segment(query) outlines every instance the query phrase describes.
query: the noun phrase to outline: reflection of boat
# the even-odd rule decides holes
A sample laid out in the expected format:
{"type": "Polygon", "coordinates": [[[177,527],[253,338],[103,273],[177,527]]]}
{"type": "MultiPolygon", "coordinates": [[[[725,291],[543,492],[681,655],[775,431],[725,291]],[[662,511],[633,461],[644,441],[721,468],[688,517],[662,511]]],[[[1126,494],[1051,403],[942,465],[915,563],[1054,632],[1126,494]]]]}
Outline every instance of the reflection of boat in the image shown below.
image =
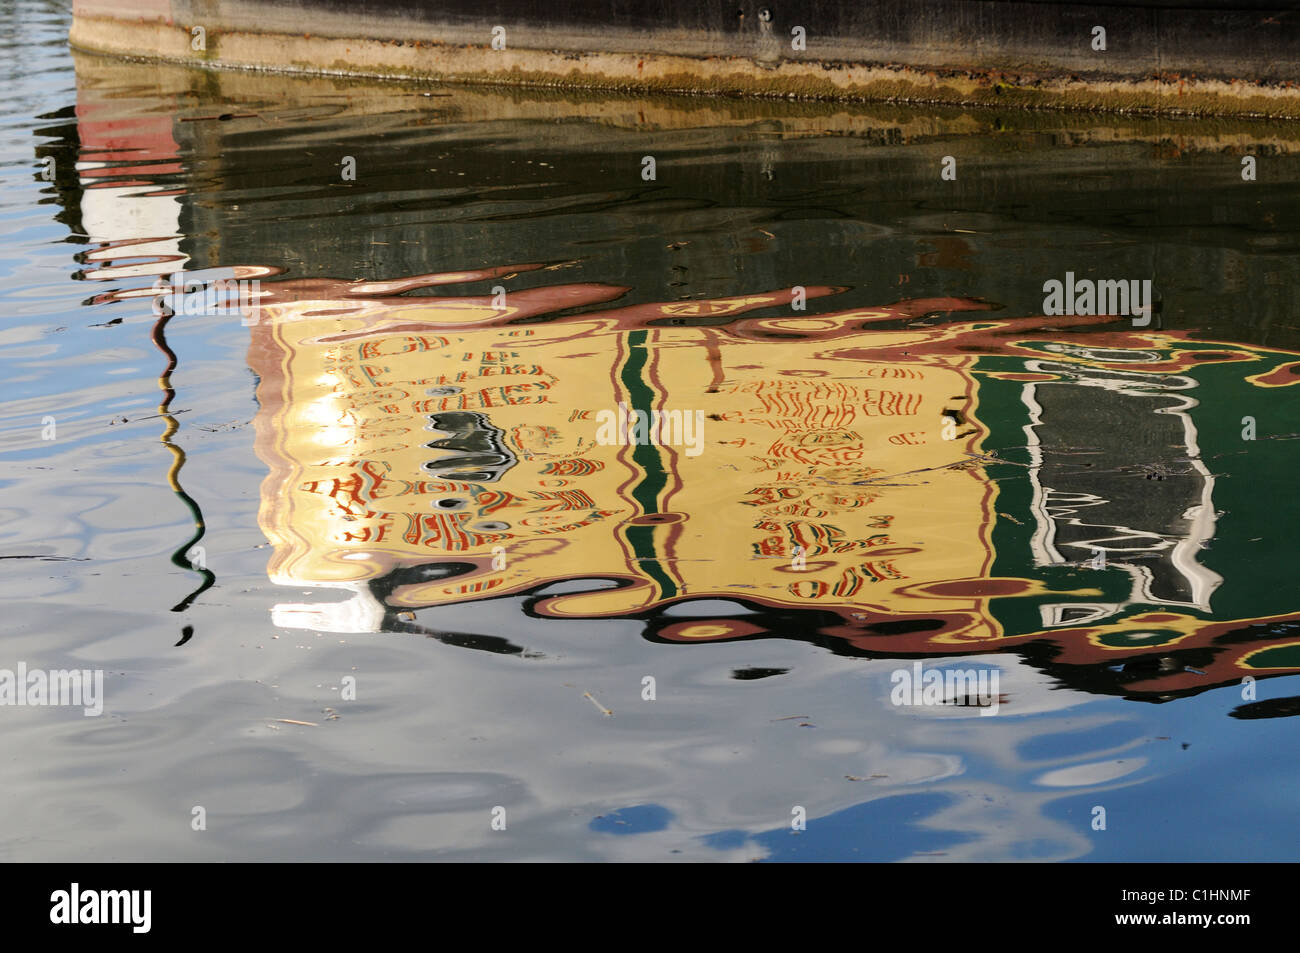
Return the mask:
{"type": "Polygon", "coordinates": [[[520,291],[501,309],[488,297],[398,297],[413,287],[500,277],[507,268],[386,283],[277,282],[252,339],[251,361],[259,376],[258,450],[270,466],[260,520],[276,549],[268,572],[277,584],[351,589],[345,603],[279,606],[277,623],[340,631],[377,631],[398,612],[506,596],[528,597],[531,613],[556,618],[641,617],[648,637],[674,643],[774,636],[826,640],[844,653],[907,655],[1023,650],[1057,672],[1086,671],[1089,687],[1142,695],[1183,693],[1242,677],[1300,669],[1300,643],[1282,645],[1270,624],[1294,617],[1286,602],[1225,621],[1213,593],[1221,577],[1200,552],[1216,531],[1214,487],[1191,415],[1198,375],[1245,360],[1276,363],[1295,357],[1191,342],[1164,333],[1092,332],[1089,348],[1032,339],[1024,320],[909,327],[913,315],[987,308],[975,301],[927,301],[812,317],[790,310],[791,292],[613,309],[547,321],[546,313],[609,301],[620,290],[598,285],[561,285],[520,291]],[[704,451],[696,456],[670,444],[610,445],[597,442],[597,414],[622,404],[632,409],[704,413],[704,451]],[[1097,548],[1109,553],[1105,570],[1079,565],[1097,548]],[[1144,481],[1138,463],[1161,477],[1144,481]]]}
{"type": "MultiPolygon", "coordinates": [[[[613,587],[549,598],[535,608],[544,615],[586,617],[644,612],[684,599],[747,599],[776,610],[829,606],[844,614],[939,613],[952,631],[989,638],[978,595],[964,601],[889,593],[895,580],[939,581],[985,574],[988,547],[952,544],[981,537],[991,488],[974,473],[962,473],[943,500],[924,503],[926,487],[891,487],[884,507],[880,487],[852,485],[896,461],[919,467],[945,465],[959,450],[937,438],[942,417],[921,418],[922,407],[947,405],[973,418],[972,385],[964,357],[905,368],[838,355],[859,345],[852,337],[832,344],[808,331],[829,329],[833,322],[800,318],[748,321],[728,329],[671,326],[789,303],[789,292],[731,300],[623,309],[556,323],[508,324],[538,311],[607,298],[609,290],[559,287],[524,296],[499,320],[482,301],[415,298],[312,317],[320,302],[272,305],[258,335],[262,444],[273,466],[263,523],[278,547],[271,571],[276,581],[351,584],[443,560],[432,579],[400,585],[388,597],[390,607],[438,605],[486,595],[521,593],[569,578],[605,578],[613,587]],[[704,416],[704,453],[672,445],[601,445],[597,439],[599,413],[619,405],[704,416]],[[769,334],[801,334],[782,347],[784,370],[771,371],[769,334]]],[[[660,635],[682,639],[751,634],[753,626],[738,622],[672,626],[660,635]]],[[[979,438],[975,430],[956,444],[973,451],[979,438]]]]}
{"type": "MultiPolygon", "coordinates": [[[[1215,522],[1212,497],[1214,480],[1200,456],[1190,409],[1198,403],[1186,393],[1197,385],[1189,376],[1114,370],[1113,366],[1159,358],[1152,352],[1094,352],[1084,348],[1071,349],[1082,357],[1097,357],[1111,366],[1106,369],[1047,361],[1027,361],[1029,373],[1049,375],[1049,380],[1025,382],[1023,399],[1030,409],[1029,440],[1036,526],[1033,547],[1036,566],[1059,564],[1100,553],[1101,562],[1121,567],[1134,578],[1133,591],[1125,601],[1210,610],[1210,595],[1222,579],[1197,562],[1197,552],[1212,538],[1215,522]],[[1155,481],[1138,492],[1117,496],[1113,490],[1115,469],[1130,467],[1135,459],[1143,461],[1145,479],[1155,481]],[[1082,457],[1071,450],[1082,443],[1089,448],[1082,457]]],[[[1043,607],[1045,625],[1091,622],[1114,614],[1121,606],[1096,607],[1070,604],[1043,607]]]]}
{"type": "MultiPolygon", "coordinates": [[[[98,246],[84,254],[83,280],[101,282],[164,275],[182,266],[189,257],[182,252],[179,228],[182,206],[179,197],[151,187],[150,177],[180,172],[179,148],[172,135],[172,121],[168,114],[142,114],[93,97],[79,97],[77,109],[79,145],[76,160],[79,219],[87,239],[98,246]]],[[[168,362],[158,381],[163,396],[157,410],[165,425],[160,439],[173,458],[167,473],[168,484],[193,517],[195,533],[172,553],[171,564],[199,576],[199,585],[172,608],[182,612],[215,583],[215,574],[207,568],[201,543],[207,529],[198,503],[185,491],[179,479],[186,460],[185,451],[172,440],[180,426],[169,407],[176,394],[170,379],[178,361],[165,336],[169,315],[160,314],[149,337],[168,362]]]]}
{"type": "MultiPolygon", "coordinates": [[[[273,470],[261,518],[277,548],[272,568],[276,581],[353,590],[344,606],[282,607],[281,621],[366,632],[409,625],[397,612],[513,594],[537,615],[640,617],[647,637],[667,642],[776,637],[810,639],[844,654],[921,655],[1016,650],[1044,669],[1089,689],[1155,697],[1299,667],[1287,558],[1286,442],[1241,442],[1241,416],[1295,420],[1294,354],[1189,341],[1170,334],[1046,332],[1043,318],[908,327],[903,318],[970,306],[953,300],[813,318],[790,310],[788,293],[624,308],[545,322],[548,312],[605,303],[620,291],[592,283],[512,292],[504,315],[483,298],[396,298],[422,282],[371,284],[385,299],[368,301],[363,284],[274,281],[280,317],[253,328],[252,362],[262,374],[261,451],[273,470]],[[610,448],[594,444],[595,421],[571,419],[567,408],[612,409],[621,401],[716,413],[704,433],[729,440],[694,458],[676,448],[610,448]],[[424,467],[455,452],[493,455],[500,479],[472,481],[424,467]],[[434,483],[472,490],[476,529],[465,510],[431,510],[434,483]],[[475,362],[466,382],[436,385],[413,382],[464,373],[463,353],[494,354],[492,343],[529,360],[475,362]],[[393,373],[372,380],[360,371],[380,362],[342,359],[344,345],[365,347],[393,373]],[[1130,542],[1108,551],[1105,571],[1085,568],[1097,542],[1123,533],[1130,542]],[[854,426],[816,422],[811,409],[855,406],[854,426]],[[435,385],[499,391],[475,409],[462,394],[424,394],[435,385]],[[968,466],[964,451],[991,450],[1010,462],[968,466]],[[960,449],[942,441],[944,409],[959,423],[960,449]],[[411,390],[412,395],[385,401],[380,381],[411,390]],[[356,465],[336,452],[342,438],[354,441],[356,465]],[[895,473],[959,463],[959,467],[893,479],[895,473]],[[361,376],[316,381],[346,366],[361,376]],[[793,570],[796,545],[810,568],[793,570]],[[313,434],[286,425],[313,420],[313,434]]],[[[255,205],[277,228],[231,228],[227,210],[184,188],[178,153],[219,168],[226,181],[291,194],[299,161],[311,181],[337,174],[332,151],[301,146],[345,142],[349,152],[430,120],[385,86],[346,96],[331,80],[301,80],[286,88],[243,73],[202,77],[242,111],[229,117],[208,108],[192,71],[83,58],[77,64],[84,168],[60,160],[59,194],[102,246],[86,253],[87,277],[146,279],[185,264],[204,273],[230,261],[259,261],[316,242],[299,200],[255,205]],[[316,116],[249,149],[249,133],[284,95],[289,116],[316,116]]],[[[397,230],[386,254],[418,272],[463,254],[467,242],[478,260],[508,260],[494,251],[550,248],[552,223],[543,217],[481,234],[463,229],[468,204],[430,228],[422,216],[397,230]]],[[[599,138],[635,125],[635,154],[673,142],[641,133],[643,122],[673,130],[717,123],[729,142],[753,117],[725,101],[683,109],[647,102],[644,122],[613,101],[600,104],[601,134],[565,152],[576,180],[600,174],[599,138]]],[[[592,103],[465,89],[446,105],[456,120],[513,118],[537,132],[596,109],[592,103]]],[[[923,141],[950,120],[854,113],[852,124],[884,142],[923,141]]],[[[781,129],[859,150],[846,124],[782,103],[781,129]]],[[[327,253],[294,265],[321,275],[372,254],[370,232],[342,229],[327,253]]],[[[781,255],[791,274],[813,268],[825,244],[788,242],[781,255]]],[[[1274,334],[1285,324],[1282,296],[1260,295],[1249,309],[1274,334]]],[[[1030,178],[1004,177],[1000,187],[1047,223],[1030,178]]],[[[1061,273],[1056,252],[1024,248],[1027,271],[1061,273]]],[[[493,146],[464,158],[503,176],[510,157],[493,146]]],[[[718,184],[692,165],[679,171],[701,195],[718,184]]],[[[822,238],[843,245],[857,233],[826,221],[822,238]]],[[[387,176],[352,184],[380,203],[387,176]]],[[[507,277],[503,268],[444,277],[448,282],[507,277]]],[[[1199,248],[1175,260],[1176,271],[1202,267],[1199,248]]],[[[458,636],[462,644],[509,646],[488,636],[458,636]]],[[[1123,166],[1147,188],[1161,187],[1144,169],[1123,166]]],[[[1208,134],[1197,147],[1220,151],[1228,140],[1208,134]]],[[[1242,285],[1265,284],[1263,272],[1246,270],[1242,285]]],[[[1159,141],[1155,126],[1125,135],[1159,141]]],[[[1025,160],[1055,161],[1026,145],[1025,160]]],[[[696,260],[722,266],[716,248],[696,260]]],[[[585,126],[563,122],[566,142],[585,126]]],[[[1228,251],[1209,266],[1227,274],[1228,251]]],[[[1259,146],[1256,130],[1231,132],[1259,146]]],[[[888,279],[882,264],[867,284],[888,279]]]]}

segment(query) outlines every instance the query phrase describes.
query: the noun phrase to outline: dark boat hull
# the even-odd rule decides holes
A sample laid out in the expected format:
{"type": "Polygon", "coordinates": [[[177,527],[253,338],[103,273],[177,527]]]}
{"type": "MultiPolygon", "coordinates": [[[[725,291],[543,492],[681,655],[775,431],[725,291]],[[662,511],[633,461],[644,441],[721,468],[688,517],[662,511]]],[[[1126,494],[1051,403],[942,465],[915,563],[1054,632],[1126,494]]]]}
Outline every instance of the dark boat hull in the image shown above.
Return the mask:
{"type": "Polygon", "coordinates": [[[1300,116],[1296,51],[1300,49],[1300,11],[1295,3],[1269,0],[1252,10],[1201,0],[1114,0],[1106,5],[1029,0],[884,0],[865,4],[739,0],[669,3],[664,0],[582,0],[558,6],[533,0],[371,0],[201,1],[177,0],[76,0],[72,44],[88,50],[174,60],[215,67],[306,71],[426,80],[811,98],[1086,108],[1177,114],[1300,116]]]}

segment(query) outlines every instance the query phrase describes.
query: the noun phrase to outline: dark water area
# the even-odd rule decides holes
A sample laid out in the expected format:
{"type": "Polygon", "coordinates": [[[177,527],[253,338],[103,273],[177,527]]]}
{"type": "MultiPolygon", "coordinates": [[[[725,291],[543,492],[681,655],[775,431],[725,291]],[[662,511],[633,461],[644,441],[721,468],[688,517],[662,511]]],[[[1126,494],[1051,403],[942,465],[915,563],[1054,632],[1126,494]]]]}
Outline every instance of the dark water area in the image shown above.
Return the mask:
{"type": "Polygon", "coordinates": [[[0,11],[8,107],[0,118],[0,365],[0,586],[5,606],[0,669],[102,669],[104,711],[0,704],[0,857],[9,860],[486,860],[1267,861],[1296,859],[1300,650],[1294,475],[1300,436],[1300,132],[1294,125],[699,99],[598,98],[495,88],[390,85],[141,64],[71,53],[61,5],[17,2],[0,11]],[[1044,314],[1049,281],[1151,283],[1150,312],[1044,314]],[[237,308],[211,288],[241,281],[237,308]]]}

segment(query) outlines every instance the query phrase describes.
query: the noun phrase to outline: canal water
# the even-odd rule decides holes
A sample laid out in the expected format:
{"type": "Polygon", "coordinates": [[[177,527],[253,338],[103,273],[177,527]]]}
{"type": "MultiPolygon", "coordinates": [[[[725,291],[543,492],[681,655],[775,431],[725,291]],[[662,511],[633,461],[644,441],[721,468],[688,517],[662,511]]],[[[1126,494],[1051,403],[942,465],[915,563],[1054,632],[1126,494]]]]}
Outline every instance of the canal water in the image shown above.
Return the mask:
{"type": "Polygon", "coordinates": [[[7,106],[0,115],[0,479],[1,669],[102,671],[102,714],[0,693],[0,856],[7,860],[1264,861],[1295,859],[1300,651],[1294,477],[1300,434],[1300,129],[1263,123],[706,99],[652,99],[190,70],[71,53],[62,5],[19,1],[0,13],[7,106]]]}

